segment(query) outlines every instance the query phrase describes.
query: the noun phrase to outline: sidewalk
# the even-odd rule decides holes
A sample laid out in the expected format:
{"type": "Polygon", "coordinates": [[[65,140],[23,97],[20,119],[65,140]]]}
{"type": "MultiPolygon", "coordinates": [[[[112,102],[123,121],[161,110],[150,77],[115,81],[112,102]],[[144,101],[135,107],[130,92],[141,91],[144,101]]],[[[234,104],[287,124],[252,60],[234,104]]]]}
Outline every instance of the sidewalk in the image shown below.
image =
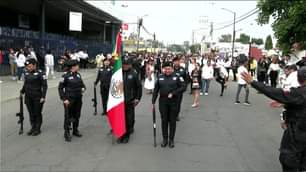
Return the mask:
{"type": "MultiPolygon", "coordinates": [[[[0,76],[0,80],[2,80],[2,83],[0,83],[1,92],[0,93],[0,97],[1,103],[4,102],[18,98],[20,90],[23,85],[23,81],[19,83],[16,82],[18,81],[13,81],[11,78],[11,76],[2,76],[1,78],[0,76]]],[[[55,72],[56,79],[51,79],[52,77],[53,76],[49,75],[48,84],[48,86],[49,90],[51,88],[57,87],[63,73],[64,72],[55,72]]],[[[96,69],[81,69],[80,72],[82,76],[83,80],[84,79],[97,76],[96,75],[96,69]]]]}

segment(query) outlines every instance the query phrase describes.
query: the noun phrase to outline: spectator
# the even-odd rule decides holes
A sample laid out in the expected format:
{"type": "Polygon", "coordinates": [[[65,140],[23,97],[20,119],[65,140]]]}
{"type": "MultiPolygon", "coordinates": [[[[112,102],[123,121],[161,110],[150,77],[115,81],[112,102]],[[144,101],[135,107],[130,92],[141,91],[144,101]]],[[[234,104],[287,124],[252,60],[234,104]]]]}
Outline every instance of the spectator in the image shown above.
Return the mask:
{"type": "Polygon", "coordinates": [[[17,64],[17,69],[18,81],[20,81],[23,79],[21,78],[24,71],[25,63],[26,61],[26,57],[25,57],[23,49],[20,49],[18,53],[17,54],[16,62],[17,64]]]}
{"type": "Polygon", "coordinates": [[[17,69],[16,60],[16,56],[14,51],[11,47],[9,50],[9,60],[10,70],[12,78],[12,80],[16,80],[16,73],[17,69]]]}
{"type": "Polygon", "coordinates": [[[268,72],[268,74],[270,78],[270,83],[272,87],[276,88],[277,84],[278,74],[279,76],[280,67],[278,63],[278,58],[277,56],[273,56],[272,58],[272,62],[269,67],[268,72]]]}
{"type": "Polygon", "coordinates": [[[54,70],[54,56],[52,55],[50,50],[47,50],[47,52],[45,56],[45,60],[43,61],[45,61],[46,73],[46,78],[48,79],[49,74],[51,71],[52,78],[55,79],[54,70]]]}
{"type": "Polygon", "coordinates": [[[242,88],[246,89],[245,90],[245,105],[250,105],[248,98],[249,96],[249,88],[247,83],[242,77],[242,73],[248,73],[248,71],[246,67],[248,65],[248,61],[246,57],[241,55],[239,58],[239,63],[240,65],[237,70],[237,75],[238,81],[237,79],[238,87],[236,95],[236,99],[235,104],[240,104],[239,97],[242,88]]]}
{"type": "Polygon", "coordinates": [[[201,91],[200,95],[203,95],[203,93],[207,96],[208,94],[210,82],[213,79],[214,75],[213,77],[214,70],[213,65],[212,67],[211,63],[209,59],[207,62],[207,65],[203,65],[202,70],[202,88],[201,86],[202,91],[201,91]]]}
{"type": "Polygon", "coordinates": [[[257,66],[257,62],[255,58],[253,57],[251,57],[250,62],[250,68],[251,76],[254,77],[255,75],[256,70],[257,66]]]}
{"type": "Polygon", "coordinates": [[[192,107],[194,107],[194,108],[199,106],[200,87],[201,78],[201,74],[200,65],[199,63],[195,63],[194,68],[191,73],[191,86],[193,97],[193,102],[192,107]]]}
{"type": "Polygon", "coordinates": [[[226,82],[228,81],[228,77],[229,75],[225,67],[221,65],[219,69],[220,69],[218,73],[218,77],[217,75],[216,80],[221,86],[221,90],[220,97],[222,97],[224,92],[224,90],[226,87],[226,82]]]}
{"type": "Polygon", "coordinates": [[[79,56],[80,62],[80,66],[81,68],[85,68],[86,69],[87,68],[88,58],[89,58],[87,52],[82,50],[80,50],[77,54],[78,58],[79,56]]]}

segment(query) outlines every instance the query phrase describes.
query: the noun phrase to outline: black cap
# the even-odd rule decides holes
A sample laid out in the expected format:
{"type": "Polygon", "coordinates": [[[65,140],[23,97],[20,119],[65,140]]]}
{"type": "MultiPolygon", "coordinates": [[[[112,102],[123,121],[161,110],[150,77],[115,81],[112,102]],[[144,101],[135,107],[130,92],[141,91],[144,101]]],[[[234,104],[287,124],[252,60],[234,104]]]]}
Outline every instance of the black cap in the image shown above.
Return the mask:
{"type": "Polygon", "coordinates": [[[127,64],[128,65],[132,64],[133,61],[131,57],[130,59],[128,56],[124,56],[126,57],[123,57],[122,64],[127,64]]]}
{"type": "Polygon", "coordinates": [[[33,65],[37,64],[37,61],[33,58],[26,60],[25,65],[26,66],[30,64],[34,64],[33,65]]]}
{"type": "Polygon", "coordinates": [[[170,62],[165,62],[164,64],[163,62],[162,68],[167,67],[173,67],[172,63],[170,62]]]}
{"type": "Polygon", "coordinates": [[[70,67],[78,65],[79,62],[76,60],[69,60],[64,64],[68,67],[70,67]]]}
{"type": "Polygon", "coordinates": [[[300,83],[304,83],[306,80],[306,66],[301,67],[298,71],[298,80],[300,83]]]}

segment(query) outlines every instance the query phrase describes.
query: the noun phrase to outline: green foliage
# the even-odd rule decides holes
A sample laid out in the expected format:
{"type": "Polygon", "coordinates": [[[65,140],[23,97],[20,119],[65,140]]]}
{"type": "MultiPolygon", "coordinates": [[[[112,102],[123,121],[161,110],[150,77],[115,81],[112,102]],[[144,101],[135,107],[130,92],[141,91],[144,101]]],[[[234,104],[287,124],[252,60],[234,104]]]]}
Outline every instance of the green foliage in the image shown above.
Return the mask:
{"type": "Polygon", "coordinates": [[[273,47],[273,45],[271,35],[268,35],[265,42],[265,49],[268,50],[272,49],[273,47]]]}
{"type": "Polygon", "coordinates": [[[181,45],[176,44],[172,44],[168,46],[168,51],[175,52],[184,52],[185,50],[183,46],[181,45]]]}
{"type": "Polygon", "coordinates": [[[278,40],[277,44],[285,53],[289,51],[293,43],[298,42],[302,43],[304,46],[306,42],[306,0],[258,0],[257,7],[259,8],[260,12],[257,20],[259,24],[268,24],[270,17],[273,17],[275,21],[273,22],[272,26],[275,36],[278,40]]]}
{"type": "Polygon", "coordinates": [[[250,40],[250,36],[243,33],[241,33],[240,36],[240,38],[236,39],[236,42],[239,42],[243,44],[249,44],[250,40]]]}
{"type": "Polygon", "coordinates": [[[190,48],[191,53],[199,53],[199,52],[201,49],[201,45],[199,44],[193,44],[195,45],[191,45],[190,48]]]}
{"type": "Polygon", "coordinates": [[[257,45],[262,45],[264,43],[263,40],[264,39],[258,38],[252,38],[251,42],[256,44],[257,45]]]}
{"type": "Polygon", "coordinates": [[[219,37],[219,42],[232,42],[232,35],[230,34],[225,34],[220,36],[222,37],[220,39],[219,37]]]}

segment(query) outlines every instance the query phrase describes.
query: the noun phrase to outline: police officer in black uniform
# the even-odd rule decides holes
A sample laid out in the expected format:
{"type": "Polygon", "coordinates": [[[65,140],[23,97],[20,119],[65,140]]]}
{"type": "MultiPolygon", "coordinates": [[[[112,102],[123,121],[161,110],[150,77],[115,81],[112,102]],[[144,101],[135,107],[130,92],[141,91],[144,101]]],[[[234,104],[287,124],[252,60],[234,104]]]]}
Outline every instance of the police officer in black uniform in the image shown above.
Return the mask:
{"type": "Polygon", "coordinates": [[[73,132],[72,134],[77,137],[82,137],[82,136],[78,129],[80,116],[81,115],[82,101],[82,97],[83,93],[86,89],[86,86],[85,86],[81,77],[80,73],[78,73],[79,68],[78,61],[76,60],[70,60],[66,62],[67,69],[68,67],[68,72],[62,75],[62,79],[59,84],[58,89],[60,97],[60,98],[63,102],[64,106],[64,108],[67,108],[68,112],[65,116],[64,123],[64,131],[65,129],[64,137],[67,142],[71,142],[71,136],[69,131],[70,129],[70,124],[73,123],[73,132]]]}
{"type": "Polygon", "coordinates": [[[123,67],[122,65],[123,73],[123,81],[124,93],[125,113],[126,129],[126,133],[120,138],[118,139],[118,143],[128,143],[129,141],[130,133],[131,135],[134,131],[135,117],[135,108],[138,104],[142,96],[142,88],[141,81],[138,76],[137,72],[132,68],[133,59],[130,58],[126,56],[123,60],[123,67]]]}
{"type": "MultiPolygon", "coordinates": [[[[179,57],[175,57],[173,60],[173,64],[174,72],[178,77],[182,77],[184,81],[182,81],[182,85],[183,83],[185,87],[187,86],[186,79],[187,79],[187,75],[186,70],[182,67],[180,65],[180,59],[179,57]]],[[[183,98],[183,91],[181,95],[179,95],[179,101],[177,116],[176,120],[178,121],[180,120],[179,115],[181,109],[181,105],[183,98]]]]}
{"type": "Polygon", "coordinates": [[[106,115],[107,111],[107,102],[109,93],[109,89],[112,75],[112,66],[110,66],[110,62],[109,59],[105,58],[103,61],[103,67],[101,67],[98,71],[97,77],[95,83],[93,84],[97,85],[100,81],[100,90],[102,101],[103,106],[103,110],[102,115],[106,115]]]}
{"type": "Polygon", "coordinates": [[[267,86],[262,83],[254,81],[253,80],[251,75],[247,73],[243,73],[242,77],[244,80],[252,85],[252,87],[266,95],[268,97],[280,103],[284,104],[285,111],[283,112],[283,116],[286,123],[286,128],[284,131],[281,143],[280,150],[280,155],[279,159],[281,163],[283,171],[289,172],[298,171],[306,171],[306,67],[303,67],[298,70],[298,80],[301,86],[297,88],[292,88],[289,92],[284,90],[280,88],[274,88],[267,86]]]}
{"type": "Polygon", "coordinates": [[[25,103],[27,107],[29,113],[31,128],[27,135],[38,136],[41,132],[42,118],[42,114],[43,104],[44,104],[47,91],[47,82],[45,74],[40,70],[37,69],[37,61],[34,59],[30,59],[25,62],[25,64],[26,68],[24,85],[23,86],[20,92],[21,94],[25,94],[25,103]]]}
{"type": "Polygon", "coordinates": [[[183,82],[183,78],[176,75],[173,71],[173,65],[169,62],[165,62],[162,67],[163,67],[164,74],[159,75],[155,84],[155,87],[153,92],[152,101],[153,106],[154,106],[159,93],[159,109],[161,116],[162,129],[163,141],[160,147],[166,147],[168,144],[168,138],[169,140],[169,147],[172,148],[174,147],[174,140],[176,128],[177,109],[180,103],[180,95],[184,92],[186,88],[183,82]],[[170,127],[170,135],[167,133],[170,127]]]}

